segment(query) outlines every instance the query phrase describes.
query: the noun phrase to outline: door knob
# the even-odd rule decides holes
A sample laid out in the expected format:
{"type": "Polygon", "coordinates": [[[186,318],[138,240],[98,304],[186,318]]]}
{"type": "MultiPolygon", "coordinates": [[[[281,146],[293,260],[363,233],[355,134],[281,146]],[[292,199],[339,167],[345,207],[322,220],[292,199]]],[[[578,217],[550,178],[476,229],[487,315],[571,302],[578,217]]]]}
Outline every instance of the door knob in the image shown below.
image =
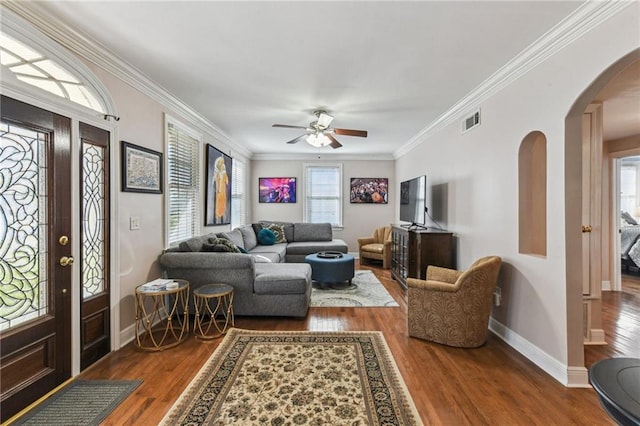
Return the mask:
{"type": "Polygon", "coordinates": [[[582,232],[585,233],[590,233],[592,231],[592,227],[589,225],[582,225],[582,232]]]}
{"type": "Polygon", "coordinates": [[[69,256],[70,257],[64,256],[62,257],[61,257],[59,261],[60,265],[64,267],[67,266],[73,265],[74,259],[73,257],[69,256]]]}

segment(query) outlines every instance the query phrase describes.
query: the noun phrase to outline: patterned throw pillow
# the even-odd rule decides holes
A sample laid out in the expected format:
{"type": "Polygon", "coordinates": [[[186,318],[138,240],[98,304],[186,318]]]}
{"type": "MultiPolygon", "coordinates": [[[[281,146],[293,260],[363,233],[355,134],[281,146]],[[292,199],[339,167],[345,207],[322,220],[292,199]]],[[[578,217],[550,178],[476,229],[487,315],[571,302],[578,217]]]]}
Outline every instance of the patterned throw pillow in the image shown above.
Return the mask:
{"type": "Polygon", "coordinates": [[[276,236],[275,234],[272,230],[264,228],[259,231],[257,236],[258,240],[258,242],[262,245],[273,245],[276,241],[276,236]]]}
{"type": "Polygon", "coordinates": [[[275,243],[287,243],[287,241],[284,230],[284,225],[280,224],[270,224],[268,225],[263,225],[263,229],[267,229],[272,230],[276,237],[275,243]]]}
{"type": "Polygon", "coordinates": [[[210,245],[214,246],[215,248],[211,247],[207,247],[209,250],[206,251],[223,251],[237,253],[241,252],[235,244],[229,240],[225,238],[219,238],[210,238],[209,241],[210,245]]]}

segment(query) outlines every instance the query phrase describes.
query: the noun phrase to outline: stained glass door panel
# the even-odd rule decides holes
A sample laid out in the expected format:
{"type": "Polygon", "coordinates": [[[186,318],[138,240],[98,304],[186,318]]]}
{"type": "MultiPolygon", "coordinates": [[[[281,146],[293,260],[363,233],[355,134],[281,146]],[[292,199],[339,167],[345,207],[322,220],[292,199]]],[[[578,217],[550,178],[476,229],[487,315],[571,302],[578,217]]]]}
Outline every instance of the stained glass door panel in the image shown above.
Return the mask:
{"type": "Polygon", "coordinates": [[[0,403],[0,423],[4,421],[69,378],[71,374],[71,287],[73,260],[71,242],[70,119],[1,95],[0,116],[0,403]]]}

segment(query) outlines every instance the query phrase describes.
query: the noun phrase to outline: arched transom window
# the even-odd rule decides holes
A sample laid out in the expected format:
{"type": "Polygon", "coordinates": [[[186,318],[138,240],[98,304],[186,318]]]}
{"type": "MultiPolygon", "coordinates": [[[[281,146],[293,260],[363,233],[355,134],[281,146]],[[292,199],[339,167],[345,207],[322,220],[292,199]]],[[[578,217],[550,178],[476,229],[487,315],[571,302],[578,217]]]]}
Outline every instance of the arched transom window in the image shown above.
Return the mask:
{"type": "Polygon", "coordinates": [[[0,31],[0,63],[14,73],[17,79],[21,81],[101,113],[106,113],[105,108],[96,95],[78,78],[54,61],[45,55],[4,33],[0,31]]]}

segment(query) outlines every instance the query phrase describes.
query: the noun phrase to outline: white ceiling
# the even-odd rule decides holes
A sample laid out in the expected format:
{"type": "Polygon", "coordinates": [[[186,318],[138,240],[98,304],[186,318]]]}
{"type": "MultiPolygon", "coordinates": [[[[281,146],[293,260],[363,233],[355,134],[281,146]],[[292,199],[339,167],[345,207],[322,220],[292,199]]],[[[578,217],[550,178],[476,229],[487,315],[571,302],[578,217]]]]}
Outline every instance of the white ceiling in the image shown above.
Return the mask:
{"type": "Polygon", "coordinates": [[[100,44],[204,116],[232,140],[255,155],[298,154],[343,154],[388,156],[408,143],[458,102],[581,5],[581,1],[387,1],[221,2],[217,1],[173,2],[46,1],[28,6],[63,21],[70,27],[100,44]],[[325,108],[335,117],[333,127],[369,130],[368,138],[337,136],[344,146],[340,149],[314,148],[305,143],[288,146],[285,142],[301,134],[300,130],[272,128],[273,123],[307,126],[313,119],[312,111],[325,108]]]}

